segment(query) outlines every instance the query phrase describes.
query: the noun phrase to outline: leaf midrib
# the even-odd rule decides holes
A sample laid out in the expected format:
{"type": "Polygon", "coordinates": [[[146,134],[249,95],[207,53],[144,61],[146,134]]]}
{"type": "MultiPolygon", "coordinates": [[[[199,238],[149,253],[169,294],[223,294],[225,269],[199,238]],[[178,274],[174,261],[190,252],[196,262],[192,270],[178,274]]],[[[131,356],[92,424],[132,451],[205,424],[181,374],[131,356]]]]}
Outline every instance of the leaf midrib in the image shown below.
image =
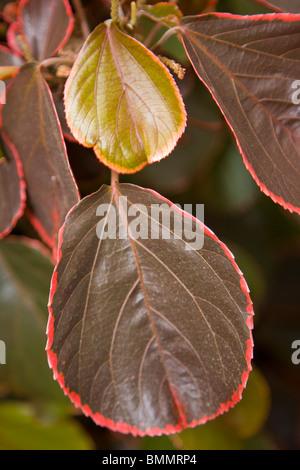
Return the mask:
{"type": "Polygon", "coordinates": [[[146,287],[144,282],[143,275],[140,262],[133,237],[130,235],[127,217],[125,216],[120,203],[119,202],[119,194],[121,197],[121,193],[118,192],[115,186],[112,189],[114,194],[121,214],[123,219],[124,224],[127,229],[128,236],[131,244],[137,268],[139,281],[144,295],[144,299],[148,315],[149,320],[153,334],[154,335],[160,358],[161,358],[161,362],[165,371],[169,387],[170,393],[173,399],[173,405],[176,409],[181,425],[181,420],[182,412],[179,408],[177,399],[174,396],[174,392],[172,386],[172,381],[170,377],[168,368],[165,361],[164,356],[163,349],[160,342],[158,334],[153,317],[151,312],[151,308],[146,287]]]}

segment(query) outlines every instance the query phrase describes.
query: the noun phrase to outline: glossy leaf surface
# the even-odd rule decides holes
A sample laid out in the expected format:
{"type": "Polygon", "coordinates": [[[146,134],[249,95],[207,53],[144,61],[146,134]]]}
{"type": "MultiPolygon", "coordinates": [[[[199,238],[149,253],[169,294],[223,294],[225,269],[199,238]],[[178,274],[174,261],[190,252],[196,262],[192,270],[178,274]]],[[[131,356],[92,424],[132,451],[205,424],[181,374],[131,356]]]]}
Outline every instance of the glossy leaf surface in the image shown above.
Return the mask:
{"type": "Polygon", "coordinates": [[[174,148],[186,125],[186,115],[182,99],[174,80],[166,68],[152,53],[136,40],[124,34],[112,22],[99,25],[88,38],[75,63],[66,85],[65,91],[66,117],[73,134],[80,143],[88,147],[93,147],[99,159],[111,168],[123,173],[131,173],[137,171],[149,163],[158,161],[168,155],[174,148]]]}
{"type": "Polygon", "coordinates": [[[6,137],[3,133],[0,139],[0,239],[9,234],[23,213],[25,207],[26,193],[22,166],[18,155],[13,145],[8,142],[6,137]]]}
{"type": "Polygon", "coordinates": [[[230,252],[213,233],[187,214],[174,207],[157,193],[131,185],[122,184],[111,187],[104,186],[96,193],[84,199],[71,211],[60,234],[60,258],[53,276],[49,305],[48,342],[47,347],[49,362],[60,385],[73,402],[97,423],[113,430],[136,435],[152,435],[169,434],[203,423],[226,411],[239,401],[251,367],[252,347],[251,329],[253,310],[246,283],[230,252]],[[204,230],[204,247],[192,249],[191,238],[199,229],[204,230]],[[175,231],[175,215],[182,217],[181,222],[190,222],[191,226],[184,230],[181,237],[175,231]],[[164,214],[159,224],[151,211],[157,205],[163,209],[164,214]],[[161,226],[167,235],[150,238],[152,230],[161,226]],[[133,234],[134,227],[143,233],[142,238],[133,234]],[[114,227],[121,231],[113,239],[114,227]],[[165,215],[172,219],[169,226],[165,215]]]}
{"type": "Polygon", "coordinates": [[[25,37],[35,60],[43,60],[55,54],[57,50],[63,47],[70,37],[74,24],[74,20],[71,7],[68,0],[21,0],[20,5],[19,18],[20,28],[25,37]]]}
{"type": "Polygon", "coordinates": [[[43,238],[51,247],[55,246],[57,234],[67,213],[79,199],[78,191],[69,166],[64,141],[50,91],[44,79],[35,64],[29,63],[22,67],[20,71],[14,78],[7,90],[7,104],[2,108],[3,127],[10,141],[13,142],[22,162],[28,194],[35,222],[35,226],[43,238]]]}
{"type": "Polygon", "coordinates": [[[264,193],[290,211],[300,213],[300,134],[299,130],[300,106],[295,101],[297,90],[295,86],[300,75],[300,15],[274,14],[243,17],[220,13],[186,18],[181,22],[180,31],[187,53],[194,68],[199,77],[209,89],[235,135],[246,166],[264,193]]]}

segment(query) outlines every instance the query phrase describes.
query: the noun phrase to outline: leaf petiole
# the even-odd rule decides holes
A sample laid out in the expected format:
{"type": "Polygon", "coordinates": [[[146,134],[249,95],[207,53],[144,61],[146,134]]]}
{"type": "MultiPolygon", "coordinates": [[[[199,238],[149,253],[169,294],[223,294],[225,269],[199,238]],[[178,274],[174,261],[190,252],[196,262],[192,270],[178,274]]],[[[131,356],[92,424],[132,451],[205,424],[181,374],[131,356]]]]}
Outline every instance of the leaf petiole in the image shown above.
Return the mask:
{"type": "Polygon", "coordinates": [[[176,28],[172,28],[170,29],[164,33],[164,35],[151,47],[151,51],[153,51],[156,49],[157,49],[163,45],[172,35],[176,33],[176,28]]]}
{"type": "Polygon", "coordinates": [[[82,34],[85,40],[86,39],[87,39],[90,34],[90,30],[89,26],[84,9],[82,6],[81,0],[74,0],[74,5],[80,22],[82,34]]]}
{"type": "Polygon", "coordinates": [[[117,171],[113,170],[111,172],[111,185],[112,187],[119,183],[119,173],[117,171]]]}

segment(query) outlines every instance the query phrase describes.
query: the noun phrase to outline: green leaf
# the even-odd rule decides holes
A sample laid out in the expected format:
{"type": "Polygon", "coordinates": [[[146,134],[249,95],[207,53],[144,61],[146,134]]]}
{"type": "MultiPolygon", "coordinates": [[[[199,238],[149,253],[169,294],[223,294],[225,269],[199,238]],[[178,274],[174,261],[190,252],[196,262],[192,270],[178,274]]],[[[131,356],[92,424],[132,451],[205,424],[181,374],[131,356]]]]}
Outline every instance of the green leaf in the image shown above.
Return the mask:
{"type": "Polygon", "coordinates": [[[48,357],[56,378],[73,403],[98,424],[120,432],[143,436],[169,434],[204,423],[229,409],[239,401],[251,367],[252,347],[252,305],[246,283],[230,252],[211,231],[156,193],[131,185],[121,184],[111,187],[103,186],[98,192],[82,200],[70,213],[60,234],[60,257],[53,276],[49,305],[50,317],[48,331],[48,357]],[[192,225],[180,234],[178,227],[188,222],[192,225]],[[159,220],[151,210],[161,209],[163,214],[159,220]],[[197,239],[196,246],[191,245],[191,238],[197,239]],[[163,228],[164,234],[156,232],[158,228],[163,228]]]}
{"type": "MultiPolygon", "coordinates": [[[[213,102],[210,95],[206,89],[201,83],[196,81],[192,92],[185,97],[185,103],[188,117],[188,121],[185,133],[172,153],[172,164],[166,159],[154,165],[149,165],[141,172],[135,174],[123,177],[123,182],[130,182],[145,187],[149,187],[163,194],[174,195],[190,190],[195,181],[202,186],[202,181],[209,180],[208,175],[208,170],[219,153],[225,151],[228,137],[228,130],[220,112],[213,102]]],[[[183,81],[183,89],[189,82],[190,77],[188,75],[183,81]]],[[[240,163],[247,175],[251,178],[241,161],[240,163]]]]}
{"type": "Polygon", "coordinates": [[[28,404],[8,401],[0,404],[0,450],[91,450],[93,447],[89,438],[78,424],[71,419],[66,418],[57,420],[51,422],[45,421],[37,416],[33,408],[28,404]]]}
{"type": "Polygon", "coordinates": [[[11,52],[7,47],[0,45],[0,80],[4,80],[13,76],[21,65],[23,65],[23,60],[11,53],[11,52]]]}
{"type": "Polygon", "coordinates": [[[222,418],[224,429],[229,429],[241,438],[245,439],[253,436],[261,431],[267,420],[270,410],[271,401],[270,390],[266,380],[265,379],[258,369],[254,369],[251,374],[242,401],[226,415],[225,414],[222,418]]]}
{"type": "Polygon", "coordinates": [[[6,343],[6,365],[0,366],[0,383],[6,387],[14,395],[42,400],[53,400],[64,401],[57,384],[52,380],[52,375],[48,365],[45,350],[46,343],[47,305],[49,288],[53,267],[49,259],[41,253],[42,246],[37,242],[30,242],[30,240],[13,238],[0,241],[0,339],[6,343]]]}
{"type": "Polygon", "coordinates": [[[181,450],[244,450],[247,446],[247,440],[256,436],[262,431],[267,419],[270,409],[270,391],[267,382],[259,371],[255,367],[251,374],[246,388],[243,395],[243,399],[236,407],[214,421],[209,423],[204,427],[200,427],[194,430],[184,430],[177,438],[181,450]]]}
{"type": "Polygon", "coordinates": [[[137,171],[149,163],[161,160],[173,150],[186,125],[186,113],[180,93],[170,73],[157,57],[136,40],[122,33],[113,22],[107,22],[98,26],[87,40],[76,61],[67,82],[65,90],[66,115],[69,126],[73,134],[80,143],[88,147],[93,147],[98,158],[111,168],[121,173],[131,173],[137,171]]]}
{"type": "Polygon", "coordinates": [[[14,66],[0,66],[0,80],[4,80],[8,78],[10,78],[18,71],[18,67],[14,66]]]}
{"type": "Polygon", "coordinates": [[[143,5],[143,9],[152,19],[156,21],[160,21],[169,27],[173,27],[179,24],[179,21],[183,16],[180,10],[176,4],[170,3],[160,2],[154,5],[143,5]]]}

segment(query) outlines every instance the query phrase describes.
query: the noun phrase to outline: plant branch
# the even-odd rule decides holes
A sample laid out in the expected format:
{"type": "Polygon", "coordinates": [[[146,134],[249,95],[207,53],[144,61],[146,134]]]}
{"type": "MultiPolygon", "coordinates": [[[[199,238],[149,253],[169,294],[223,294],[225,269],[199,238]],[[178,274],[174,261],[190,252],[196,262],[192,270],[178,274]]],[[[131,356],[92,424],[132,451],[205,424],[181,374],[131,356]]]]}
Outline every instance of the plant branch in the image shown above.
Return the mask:
{"type": "Polygon", "coordinates": [[[170,37],[174,34],[176,34],[175,28],[172,28],[167,31],[166,32],[151,48],[151,51],[153,51],[158,48],[162,46],[169,38],[170,37]]]}
{"type": "Polygon", "coordinates": [[[40,68],[45,68],[50,66],[57,65],[68,64],[73,65],[74,61],[65,57],[51,57],[53,58],[48,58],[43,60],[39,65],[40,68]]]}
{"type": "MultiPolygon", "coordinates": [[[[163,25],[159,22],[156,22],[155,26],[152,28],[148,36],[146,37],[144,41],[144,45],[148,48],[152,45],[151,44],[155,37],[161,29],[163,25]]],[[[143,15],[146,16],[148,15],[143,15]]]]}
{"type": "Polygon", "coordinates": [[[82,6],[81,0],[73,0],[74,6],[80,22],[82,32],[84,39],[87,39],[90,34],[90,30],[89,26],[85,12],[84,8],[82,6]]]}

